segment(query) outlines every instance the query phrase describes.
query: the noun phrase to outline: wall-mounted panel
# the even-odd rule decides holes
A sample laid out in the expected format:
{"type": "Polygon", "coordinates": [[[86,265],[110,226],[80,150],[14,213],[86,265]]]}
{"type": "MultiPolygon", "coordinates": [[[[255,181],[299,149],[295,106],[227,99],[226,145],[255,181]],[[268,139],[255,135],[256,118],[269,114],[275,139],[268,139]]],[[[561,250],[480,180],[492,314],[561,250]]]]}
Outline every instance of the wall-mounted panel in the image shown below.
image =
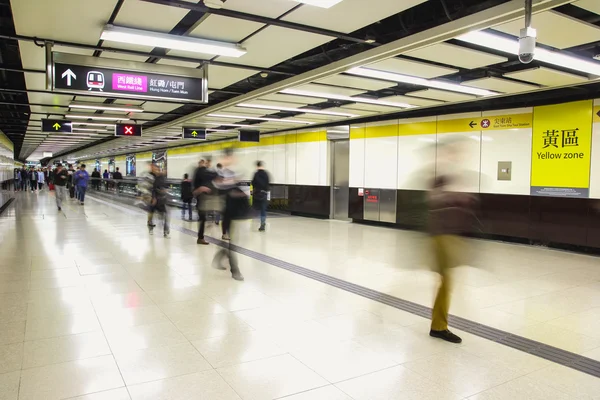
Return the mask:
{"type": "Polygon", "coordinates": [[[365,132],[365,186],[369,187],[385,189],[396,189],[397,184],[398,146],[398,124],[389,125],[389,121],[386,125],[371,125],[367,124],[365,132]]]}

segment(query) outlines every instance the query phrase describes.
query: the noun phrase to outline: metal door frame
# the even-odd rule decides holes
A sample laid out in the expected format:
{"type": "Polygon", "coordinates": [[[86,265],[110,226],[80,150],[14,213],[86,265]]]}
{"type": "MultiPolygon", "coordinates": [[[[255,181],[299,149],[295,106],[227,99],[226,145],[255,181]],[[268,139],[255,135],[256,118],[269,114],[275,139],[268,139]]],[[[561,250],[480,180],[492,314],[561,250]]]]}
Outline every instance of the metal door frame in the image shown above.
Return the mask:
{"type": "MultiPolygon", "coordinates": [[[[334,187],[335,187],[334,181],[335,175],[335,144],[339,142],[348,142],[348,160],[350,160],[349,148],[350,140],[349,138],[341,138],[339,139],[330,139],[329,141],[332,145],[329,146],[330,160],[330,197],[330,212],[329,219],[335,219],[335,199],[334,195],[335,191],[334,187]]],[[[348,176],[349,174],[349,170],[350,164],[348,164],[348,176]]],[[[350,189],[349,180],[348,182],[348,190],[350,189]]],[[[347,217],[348,221],[351,219],[347,217]]]]}

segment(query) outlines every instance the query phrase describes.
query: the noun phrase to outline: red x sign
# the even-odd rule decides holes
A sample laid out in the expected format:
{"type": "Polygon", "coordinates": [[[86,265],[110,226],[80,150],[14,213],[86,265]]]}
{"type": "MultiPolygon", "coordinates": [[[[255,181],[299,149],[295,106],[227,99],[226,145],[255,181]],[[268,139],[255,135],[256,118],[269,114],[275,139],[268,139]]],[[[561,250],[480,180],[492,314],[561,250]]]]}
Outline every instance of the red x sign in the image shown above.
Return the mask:
{"type": "Polygon", "coordinates": [[[124,129],[124,133],[127,135],[133,135],[133,127],[131,126],[125,126],[124,129]]]}

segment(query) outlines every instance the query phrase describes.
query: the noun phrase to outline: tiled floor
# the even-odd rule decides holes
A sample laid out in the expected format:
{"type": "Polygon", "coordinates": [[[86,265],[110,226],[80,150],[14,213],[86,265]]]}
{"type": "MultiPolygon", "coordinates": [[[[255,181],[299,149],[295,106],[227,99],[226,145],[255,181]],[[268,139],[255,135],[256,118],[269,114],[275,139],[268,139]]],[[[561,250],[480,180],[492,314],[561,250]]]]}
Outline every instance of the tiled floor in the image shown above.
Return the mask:
{"type": "MultiPolygon", "coordinates": [[[[452,345],[429,338],[427,320],[241,255],[238,260],[247,281],[235,282],[224,272],[210,268],[217,246],[196,246],[194,237],[173,230],[171,239],[146,233],[144,216],[122,206],[88,200],[84,208],[72,202],[58,214],[51,194],[21,194],[0,219],[0,400],[168,400],[264,400],[285,398],[290,400],[499,399],[600,399],[600,379],[596,378],[462,332],[464,344],[452,345]]],[[[471,243],[470,266],[457,268],[453,314],[600,360],[600,262],[596,258],[535,248],[479,241],[471,243]]],[[[279,218],[269,221],[267,234],[259,234],[247,222],[240,244],[246,248],[411,301],[430,306],[437,278],[427,270],[427,240],[419,234],[339,222],[296,218],[279,218]]],[[[173,220],[184,227],[195,228],[192,224],[173,220]]],[[[219,230],[212,228],[208,233],[217,236],[219,230]]]]}

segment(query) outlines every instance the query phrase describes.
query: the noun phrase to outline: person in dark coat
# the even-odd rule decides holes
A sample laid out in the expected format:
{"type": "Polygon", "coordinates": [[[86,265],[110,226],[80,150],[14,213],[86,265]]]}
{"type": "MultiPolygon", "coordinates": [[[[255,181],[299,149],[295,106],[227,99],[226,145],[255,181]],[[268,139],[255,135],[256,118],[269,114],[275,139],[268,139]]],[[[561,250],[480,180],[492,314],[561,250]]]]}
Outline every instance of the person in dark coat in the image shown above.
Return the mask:
{"type": "Polygon", "coordinates": [[[183,205],[182,212],[182,219],[185,219],[186,208],[189,215],[189,220],[192,221],[192,204],[193,196],[192,183],[190,179],[188,174],[186,173],[183,180],[181,184],[181,193],[182,207],[183,205]]]}
{"type": "Polygon", "coordinates": [[[270,182],[269,175],[264,168],[264,164],[261,160],[256,163],[257,169],[252,180],[253,192],[253,203],[260,212],[260,224],[259,231],[265,231],[267,209],[269,200],[270,182]]]}

